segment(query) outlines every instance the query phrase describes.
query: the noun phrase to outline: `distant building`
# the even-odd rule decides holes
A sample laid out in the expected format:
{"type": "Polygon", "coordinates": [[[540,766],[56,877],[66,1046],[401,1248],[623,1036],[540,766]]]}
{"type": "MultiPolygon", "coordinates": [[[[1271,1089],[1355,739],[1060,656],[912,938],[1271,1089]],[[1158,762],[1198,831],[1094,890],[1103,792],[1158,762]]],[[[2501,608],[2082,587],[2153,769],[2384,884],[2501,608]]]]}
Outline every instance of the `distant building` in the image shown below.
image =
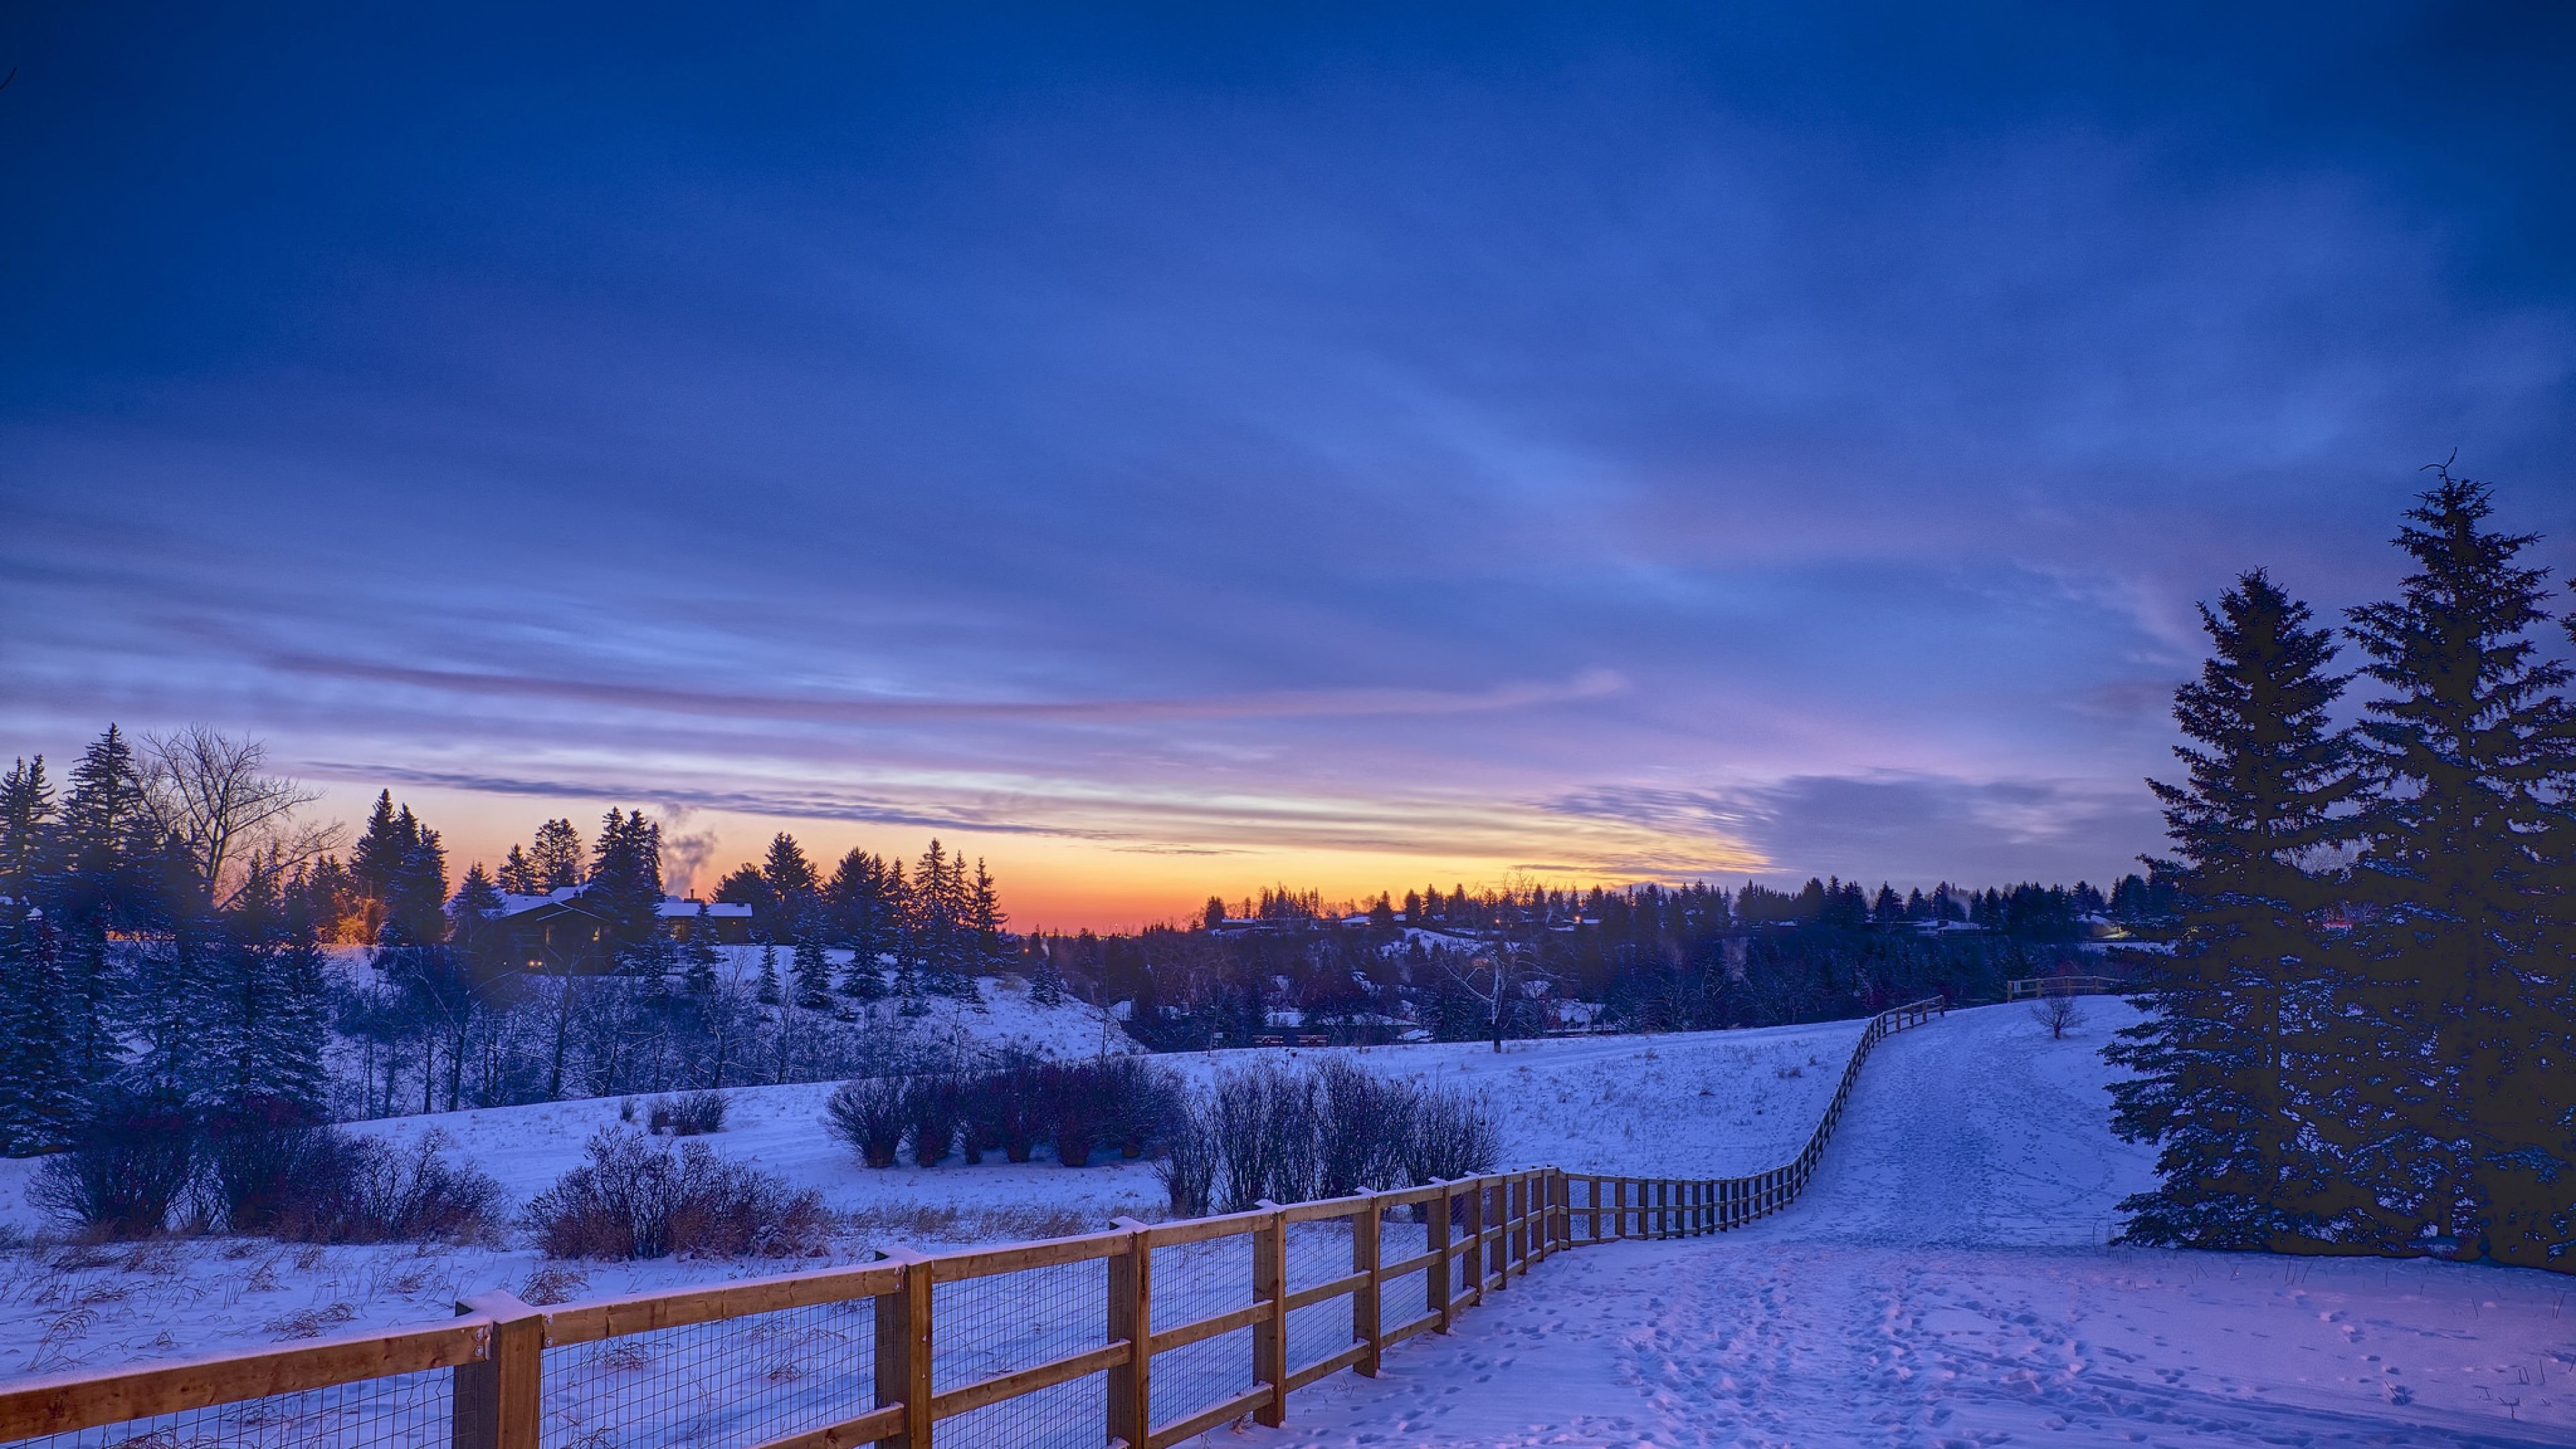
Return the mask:
{"type": "MultiPolygon", "coordinates": [[[[609,920],[586,903],[587,883],[561,888],[543,895],[501,894],[502,907],[496,918],[506,927],[515,953],[531,969],[568,974],[598,974],[611,966],[600,942],[609,920]]],[[[665,896],[657,910],[676,940],[692,940],[703,927],[714,944],[741,944],[749,941],[752,911],[750,905],[665,896]]]]}

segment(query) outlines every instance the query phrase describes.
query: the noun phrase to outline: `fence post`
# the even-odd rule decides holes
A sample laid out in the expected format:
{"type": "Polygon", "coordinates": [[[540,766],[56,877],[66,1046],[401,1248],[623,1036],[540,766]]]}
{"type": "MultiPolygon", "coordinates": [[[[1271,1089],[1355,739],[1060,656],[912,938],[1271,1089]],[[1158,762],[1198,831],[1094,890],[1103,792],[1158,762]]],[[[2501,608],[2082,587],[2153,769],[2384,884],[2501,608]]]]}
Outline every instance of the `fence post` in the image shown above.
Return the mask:
{"type": "Polygon", "coordinates": [[[1442,1190],[1435,1199],[1423,1205],[1426,1219],[1426,1248],[1433,1256],[1426,1275],[1426,1311],[1438,1313],[1438,1331],[1445,1334],[1450,1331],[1453,1320],[1451,1233],[1452,1201],[1446,1181],[1436,1178],[1432,1182],[1442,1190]]]}
{"type": "Polygon", "coordinates": [[[1588,1174],[1589,1240],[1595,1243],[1602,1241],[1603,1180],[1601,1174],[1588,1174]]]}
{"type": "Polygon", "coordinates": [[[1107,1432],[1111,1438],[1123,1440],[1130,1449],[1143,1449],[1150,1430],[1151,1252],[1146,1223],[1122,1215],[1111,1222],[1128,1233],[1128,1251],[1108,1259],[1108,1338],[1127,1340],[1132,1346],[1128,1363],[1111,1366],[1107,1376],[1107,1432]]]}
{"type": "Polygon", "coordinates": [[[1371,1194],[1365,1207],[1352,1219],[1353,1271],[1367,1274],[1366,1280],[1352,1296],[1354,1338],[1366,1346],[1357,1368],[1361,1376],[1376,1377],[1380,1369],[1383,1344],[1381,1301],[1382,1226],[1383,1214],[1378,1198],[1371,1194]]]}
{"type": "Polygon", "coordinates": [[[929,1449],[931,1441],[931,1279],[922,1266],[926,1256],[900,1247],[884,1251],[885,1258],[900,1265],[903,1271],[898,1289],[874,1298],[874,1330],[876,1403],[881,1406],[900,1402],[905,1408],[903,1431],[879,1441],[879,1449],[929,1449]]]}
{"type": "Polygon", "coordinates": [[[1484,1302],[1484,1198],[1484,1178],[1469,1178],[1466,1193],[1466,1286],[1476,1290],[1476,1302],[1484,1302]]]}
{"type": "Polygon", "coordinates": [[[1256,1382],[1270,1386],[1269,1401],[1255,1410],[1256,1421],[1272,1428],[1284,1424],[1288,1331],[1286,1299],[1285,1222],[1278,1203],[1264,1198],[1257,1205],[1267,1213],[1267,1220],[1254,1233],[1256,1300],[1269,1306],[1268,1316],[1254,1326],[1254,1375],[1256,1382]]]}
{"type": "Polygon", "coordinates": [[[494,1320],[487,1357],[454,1369],[452,1380],[451,1439],[454,1449],[538,1449],[540,1434],[542,1360],[544,1343],[544,1315],[509,1292],[494,1290],[455,1303],[458,1315],[487,1314],[494,1320]]]}

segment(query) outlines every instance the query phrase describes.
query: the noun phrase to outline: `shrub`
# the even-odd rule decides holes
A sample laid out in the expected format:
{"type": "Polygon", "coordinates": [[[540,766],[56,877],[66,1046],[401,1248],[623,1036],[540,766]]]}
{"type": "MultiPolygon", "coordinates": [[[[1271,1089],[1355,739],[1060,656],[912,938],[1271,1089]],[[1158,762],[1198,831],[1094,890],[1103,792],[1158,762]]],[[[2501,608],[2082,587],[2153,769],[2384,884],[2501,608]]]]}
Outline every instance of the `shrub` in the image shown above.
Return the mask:
{"type": "Polygon", "coordinates": [[[1292,1202],[1473,1175],[1491,1169],[1499,1155],[1499,1126],[1484,1099],[1459,1090],[1383,1079],[1346,1060],[1332,1058],[1302,1071],[1271,1062],[1221,1076],[1203,1102],[1179,1096],[1167,1112],[1159,1171],[1176,1214],[1246,1210],[1262,1199],[1292,1202]]]}
{"type": "Polygon", "coordinates": [[[30,1204],[92,1234],[114,1239],[146,1236],[166,1230],[188,1194],[199,1168],[196,1126],[182,1109],[158,1105],[129,1107],[92,1122],[76,1145],[45,1160],[26,1189],[30,1204]]]}
{"type": "Polygon", "coordinates": [[[342,1130],[328,1126],[283,1124],[266,1126],[232,1125],[209,1134],[202,1146],[210,1213],[229,1231],[240,1233],[276,1232],[283,1220],[298,1215],[299,1205],[344,1180],[353,1170],[358,1141],[342,1130]]]}
{"type": "Polygon", "coordinates": [[[1202,1216],[1210,1211],[1214,1186],[1221,1158],[1216,1136],[1206,1114],[1187,1101],[1182,1101],[1168,1124],[1163,1153],[1156,1163],[1156,1171],[1167,1192],[1172,1213],[1178,1217],[1202,1216]]]}
{"type": "Polygon", "coordinates": [[[452,1162],[445,1154],[453,1142],[442,1131],[426,1132],[406,1154],[370,1137],[348,1139],[350,1149],[336,1159],[344,1170],[328,1187],[293,1198],[276,1226],[279,1237],[312,1242],[483,1241],[496,1236],[501,1219],[502,1187],[469,1163],[452,1162]]]}
{"type": "Polygon", "coordinates": [[[634,1132],[610,1127],[594,1135],[586,1147],[587,1159],[528,1205],[523,1221],[548,1257],[661,1258],[675,1253],[786,1256],[821,1249],[828,1219],[818,1192],[793,1190],[781,1177],[718,1156],[702,1143],[658,1147],[634,1132]]]}
{"type": "Polygon", "coordinates": [[[1418,1088],[1406,1119],[1402,1159],[1405,1176],[1415,1185],[1475,1175],[1492,1169],[1500,1156],[1500,1127],[1488,1101],[1480,1095],[1472,1096],[1453,1085],[1418,1088]]]}
{"type": "Polygon", "coordinates": [[[724,1128],[730,1103],[727,1093],[709,1090],[655,1098],[649,1106],[647,1131],[657,1135],[687,1136],[721,1132],[724,1128]]]}
{"type": "Polygon", "coordinates": [[[842,1084],[827,1100],[824,1111],[825,1130],[852,1149],[869,1168],[892,1168],[909,1124],[907,1095],[902,1078],[879,1077],[856,1079],[842,1084]]]}
{"type": "Polygon", "coordinates": [[[927,1074],[910,1078],[905,1087],[905,1139],[918,1166],[928,1168],[946,1159],[958,1135],[961,1120],[960,1085],[949,1076],[927,1074]]]}

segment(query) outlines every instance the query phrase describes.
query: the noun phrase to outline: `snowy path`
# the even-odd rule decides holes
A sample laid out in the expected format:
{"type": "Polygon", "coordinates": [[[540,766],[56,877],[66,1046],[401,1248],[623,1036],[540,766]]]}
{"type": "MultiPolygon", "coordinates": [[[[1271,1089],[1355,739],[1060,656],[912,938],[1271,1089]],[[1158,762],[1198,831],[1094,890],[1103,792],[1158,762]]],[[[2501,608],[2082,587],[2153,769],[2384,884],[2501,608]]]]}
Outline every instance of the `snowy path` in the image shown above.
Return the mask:
{"type": "Polygon", "coordinates": [[[2147,1155],[2108,1136],[2099,1045],[2131,1013],[2102,1001],[2079,1037],[2055,1043],[2018,1008],[1978,1009],[1891,1039],[1872,1057],[1815,1185],[1793,1210],[1741,1233],[1677,1244],[1625,1244],[1583,1250],[1549,1263],[1446,1339],[1419,1340],[1391,1353],[1379,1380],[1340,1376],[1296,1395],[1285,1430],[1250,1432],[1246,1444],[1848,1446],[2333,1444],[2523,1446],[2576,1444],[2576,1318],[2563,1313],[2573,1285],[2558,1275],[2429,1264],[2295,1260],[2100,1247],[2118,1197],[2146,1180],[2147,1155]]]}

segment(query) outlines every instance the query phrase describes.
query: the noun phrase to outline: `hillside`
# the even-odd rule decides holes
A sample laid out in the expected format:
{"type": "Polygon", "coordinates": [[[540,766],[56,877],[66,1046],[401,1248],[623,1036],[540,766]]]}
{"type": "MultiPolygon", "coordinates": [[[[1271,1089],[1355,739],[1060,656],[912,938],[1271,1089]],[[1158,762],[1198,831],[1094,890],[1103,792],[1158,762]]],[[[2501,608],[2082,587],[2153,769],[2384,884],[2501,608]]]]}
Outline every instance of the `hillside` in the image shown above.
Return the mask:
{"type": "MultiPolygon", "coordinates": [[[[497,1286],[587,1296],[780,1271],[777,1261],[667,1260],[652,1263],[548,1265],[528,1247],[298,1247],[251,1239],[177,1239],[136,1248],[15,1251],[0,1297],[0,1376],[439,1317],[459,1295],[497,1286]]],[[[1863,1023],[1839,1022],[1755,1031],[1512,1042],[1503,1054],[1474,1043],[1342,1049],[1381,1074],[1440,1078],[1487,1096],[1499,1114],[1505,1167],[1554,1163],[1574,1170],[1659,1171],[1688,1160],[1713,1173],[1753,1170],[1792,1156],[1830,1095],[1863,1023]]],[[[831,1084],[800,1084],[735,1091],[727,1131],[697,1140],[820,1191],[847,1218],[833,1260],[863,1257],[876,1245],[1004,1240],[1092,1229],[1117,1213],[1155,1214],[1164,1197],[1149,1163],[1108,1162],[1075,1171],[1049,1161],[866,1170],[823,1134],[816,1119],[831,1084]]],[[[617,1100],[588,1100],[383,1119],[356,1128],[402,1144],[439,1131],[500,1182],[515,1207],[576,1162],[590,1134],[619,1120],[617,1100]]],[[[1155,1061],[1202,1085],[1233,1066],[1317,1055],[1273,1049],[1158,1056],[1155,1061]]],[[[30,1233],[45,1225],[24,1200],[33,1162],[0,1161],[0,1228],[30,1233]]],[[[1027,1007],[1003,1002],[977,1023],[1009,1027],[1027,1007]]]]}
{"type": "Polygon", "coordinates": [[[1890,1039],[1873,1056],[1816,1182],[1792,1210],[1739,1233],[1679,1243],[1617,1244],[1546,1264],[1535,1289],[1389,1359],[1380,1380],[1331,1379],[1297,1402],[1287,1429],[1252,1434],[1264,1446],[1600,1444],[1822,1446],[2357,1444],[2400,1446],[2540,1446],[2576,1441],[2576,1320],[2564,1315],[2567,1281],[2551,1274],[2414,1261],[2284,1259],[2101,1246],[2119,1197],[2148,1181],[2150,1154],[2109,1136],[2101,1042],[2136,1014],[2121,1002],[2092,999],[2078,1034],[2056,1042],[2019,1007],[1983,1007],[1890,1039]]]}

